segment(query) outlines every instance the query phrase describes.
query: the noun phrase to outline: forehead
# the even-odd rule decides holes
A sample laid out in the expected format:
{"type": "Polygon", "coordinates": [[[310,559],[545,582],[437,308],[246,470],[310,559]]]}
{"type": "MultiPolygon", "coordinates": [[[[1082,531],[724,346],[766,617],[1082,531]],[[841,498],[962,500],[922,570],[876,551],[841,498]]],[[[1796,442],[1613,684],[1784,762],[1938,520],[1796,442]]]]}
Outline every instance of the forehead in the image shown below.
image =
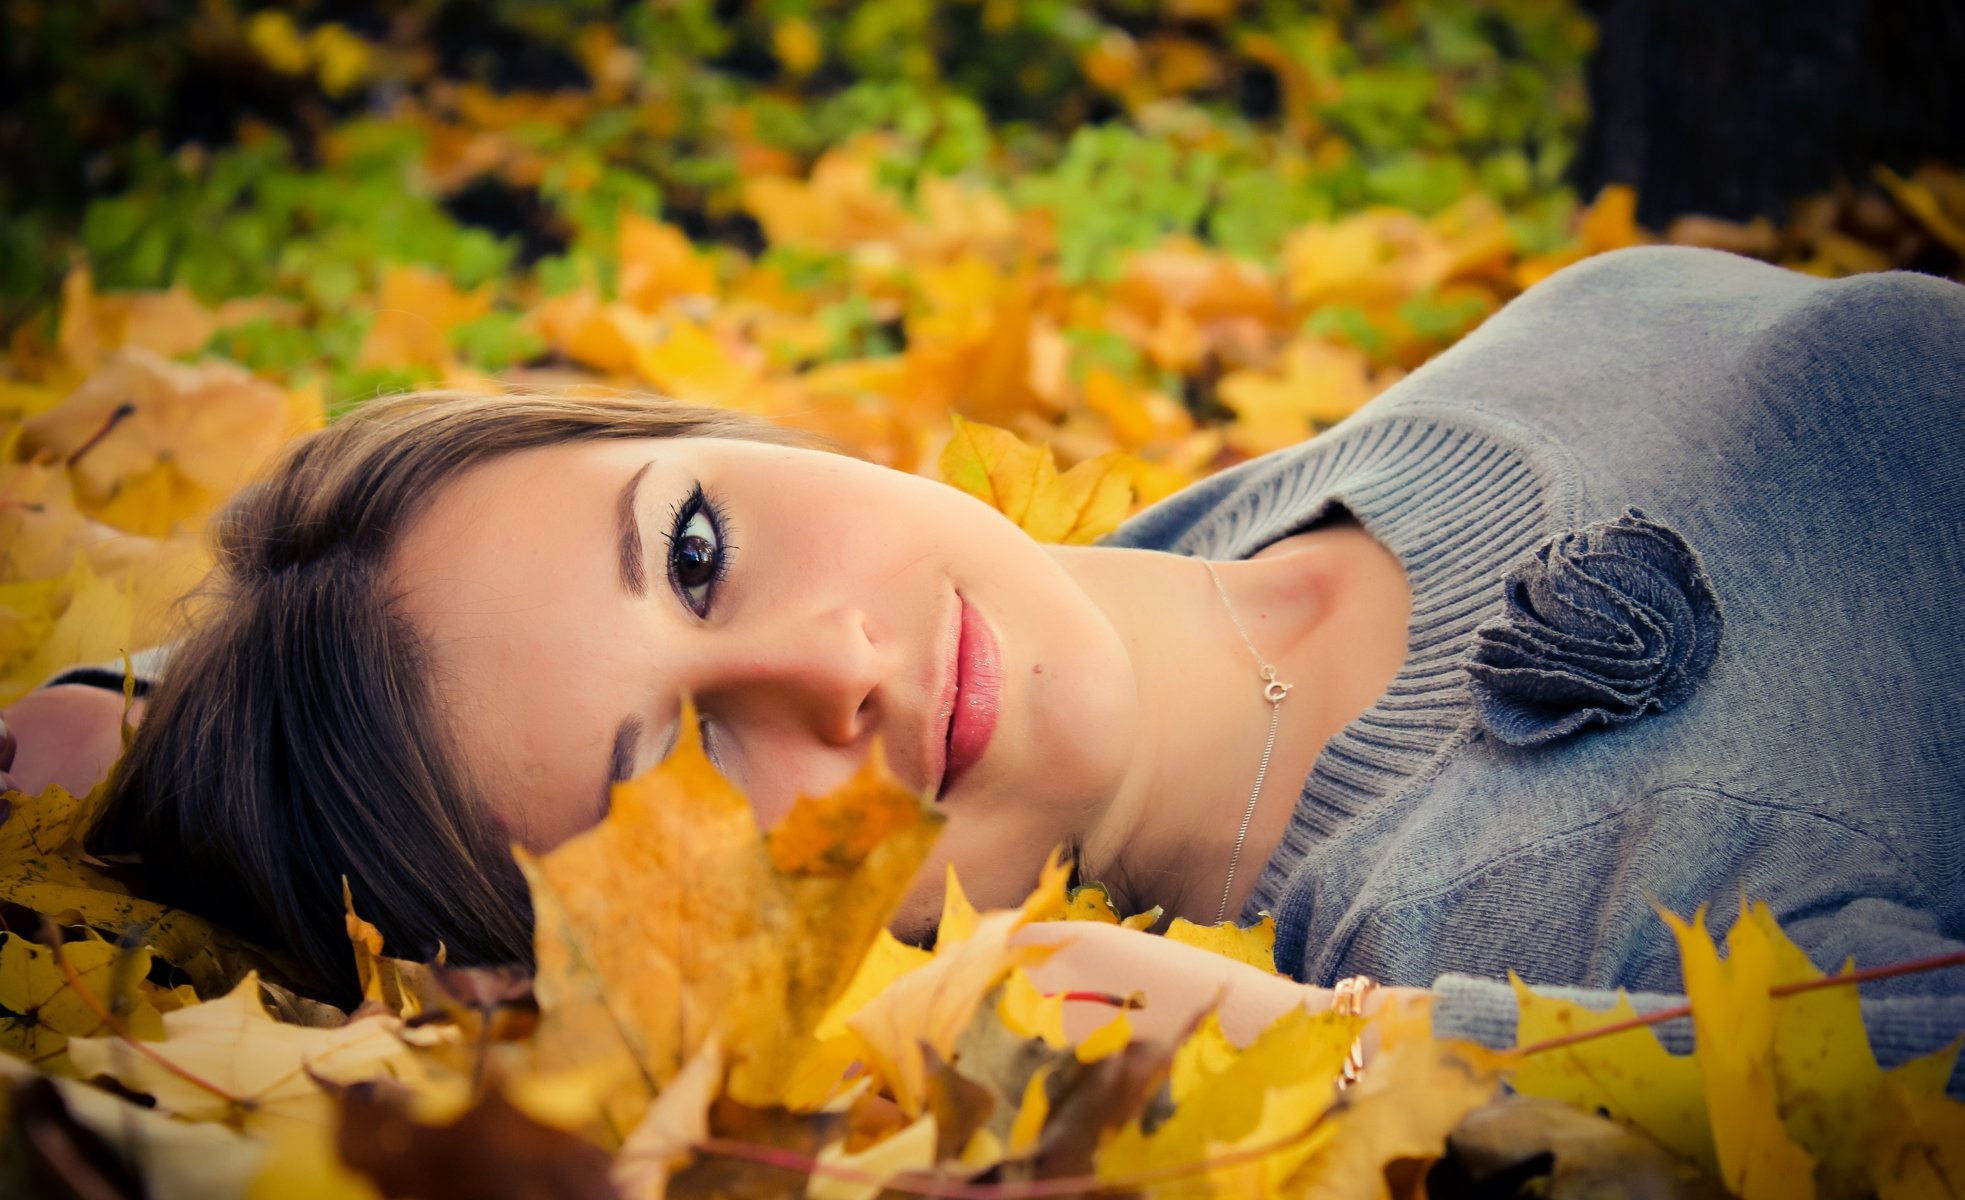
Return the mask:
{"type": "Polygon", "coordinates": [[[589,798],[575,768],[587,758],[603,763],[605,751],[589,745],[616,717],[600,712],[592,675],[597,665],[620,657],[609,644],[620,626],[609,606],[620,601],[613,513],[621,485],[652,457],[677,453],[680,443],[637,440],[564,444],[519,452],[476,466],[443,488],[404,532],[391,559],[391,576],[397,602],[424,642],[439,708],[471,775],[490,791],[494,811],[521,833],[540,816],[526,809],[568,807],[589,798]]]}

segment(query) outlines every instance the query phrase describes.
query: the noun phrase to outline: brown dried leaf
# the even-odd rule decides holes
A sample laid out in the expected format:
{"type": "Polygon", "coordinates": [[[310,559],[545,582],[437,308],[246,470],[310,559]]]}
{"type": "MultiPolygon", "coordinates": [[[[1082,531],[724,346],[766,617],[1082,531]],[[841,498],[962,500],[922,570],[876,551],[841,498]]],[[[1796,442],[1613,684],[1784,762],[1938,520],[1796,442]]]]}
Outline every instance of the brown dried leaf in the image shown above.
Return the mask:
{"type": "Polygon", "coordinates": [[[411,1100],[402,1088],[364,1082],[341,1090],[337,1097],[339,1115],[336,1145],[343,1162],[372,1181],[380,1193],[391,1200],[533,1200],[539,1196],[577,1200],[617,1200],[609,1176],[610,1157],[598,1147],[574,1135],[537,1122],[494,1090],[452,1122],[428,1125],[413,1118],[411,1100]]]}

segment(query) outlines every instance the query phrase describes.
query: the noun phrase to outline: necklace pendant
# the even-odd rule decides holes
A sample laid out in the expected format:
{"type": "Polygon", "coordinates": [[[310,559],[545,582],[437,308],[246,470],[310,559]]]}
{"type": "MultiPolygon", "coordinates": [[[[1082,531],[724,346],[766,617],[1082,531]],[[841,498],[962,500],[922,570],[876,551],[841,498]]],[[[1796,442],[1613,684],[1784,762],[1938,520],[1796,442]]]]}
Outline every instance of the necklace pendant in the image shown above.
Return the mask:
{"type": "Polygon", "coordinates": [[[1265,683],[1263,694],[1266,700],[1273,705],[1279,705],[1287,696],[1294,685],[1278,680],[1276,667],[1265,664],[1261,668],[1260,674],[1265,683]]]}

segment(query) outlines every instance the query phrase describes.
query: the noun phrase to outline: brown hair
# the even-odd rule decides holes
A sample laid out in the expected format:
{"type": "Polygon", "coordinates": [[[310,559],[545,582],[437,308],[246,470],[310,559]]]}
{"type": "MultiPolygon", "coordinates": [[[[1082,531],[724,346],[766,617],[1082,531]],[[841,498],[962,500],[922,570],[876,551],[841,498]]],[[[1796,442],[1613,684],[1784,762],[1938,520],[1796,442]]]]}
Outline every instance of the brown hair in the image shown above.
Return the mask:
{"type": "Polygon", "coordinates": [[[583,439],[710,436],[809,445],[812,439],[740,414],[648,398],[428,393],[377,401],[295,444],[266,478],[243,491],[215,522],[216,562],[199,626],[179,643],[115,780],[109,813],[91,841],[98,849],[140,851],[146,895],[205,916],[295,957],[305,989],[342,1003],[359,997],[342,917],[342,879],[348,879],[357,911],[380,926],[390,955],[428,958],[442,947],[453,964],[530,963],[532,954],[530,901],[504,835],[480,802],[465,766],[443,732],[423,643],[390,594],[389,559],[397,538],[444,485],[476,465],[521,450],[583,439]]]}

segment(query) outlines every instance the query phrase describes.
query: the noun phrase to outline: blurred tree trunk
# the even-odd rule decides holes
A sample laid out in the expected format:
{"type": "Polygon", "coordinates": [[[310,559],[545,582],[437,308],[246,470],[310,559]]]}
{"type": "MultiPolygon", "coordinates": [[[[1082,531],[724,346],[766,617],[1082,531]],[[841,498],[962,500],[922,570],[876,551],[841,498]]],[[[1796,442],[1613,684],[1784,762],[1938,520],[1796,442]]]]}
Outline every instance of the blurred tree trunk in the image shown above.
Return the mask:
{"type": "Polygon", "coordinates": [[[1861,188],[1876,162],[1905,170],[1925,157],[1965,164],[1965,0],[1585,0],[1600,28],[1600,42],[1587,71],[1593,115],[1571,175],[1585,199],[1609,182],[1636,186],[1642,222],[1657,228],[1679,213],[1697,212],[1739,220],[1762,214],[1780,222],[1790,200],[1829,189],[1839,173],[1861,188]]]}

